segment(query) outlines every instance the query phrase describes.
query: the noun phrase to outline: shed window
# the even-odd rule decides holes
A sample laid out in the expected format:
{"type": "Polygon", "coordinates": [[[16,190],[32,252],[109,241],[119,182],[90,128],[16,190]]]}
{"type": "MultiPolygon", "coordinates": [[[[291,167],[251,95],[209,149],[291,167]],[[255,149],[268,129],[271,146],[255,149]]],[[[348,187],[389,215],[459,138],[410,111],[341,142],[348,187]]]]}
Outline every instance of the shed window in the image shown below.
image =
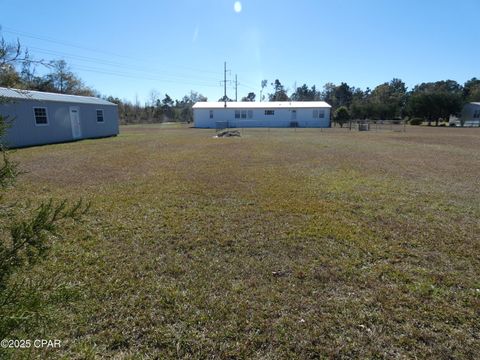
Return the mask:
{"type": "Polygon", "coordinates": [[[104,117],[103,110],[96,110],[97,122],[104,122],[104,117]]]}
{"type": "Polygon", "coordinates": [[[48,108],[39,107],[35,107],[34,110],[35,121],[36,125],[46,125],[48,124],[47,109],[48,108]]]}
{"type": "Polygon", "coordinates": [[[209,118],[212,119],[213,119],[214,115],[213,117],[213,110],[210,110],[209,113],[209,118]]]}
{"type": "Polygon", "coordinates": [[[274,115],[274,110],[265,110],[265,115],[274,115]]]}

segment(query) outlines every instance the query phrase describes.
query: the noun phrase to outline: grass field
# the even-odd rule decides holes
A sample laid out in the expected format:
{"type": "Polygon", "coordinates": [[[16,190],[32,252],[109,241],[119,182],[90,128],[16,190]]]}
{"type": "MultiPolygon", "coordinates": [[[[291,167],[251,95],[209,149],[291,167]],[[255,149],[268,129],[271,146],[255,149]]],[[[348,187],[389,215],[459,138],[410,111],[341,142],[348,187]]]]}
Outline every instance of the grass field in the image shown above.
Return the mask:
{"type": "MultiPolygon", "coordinates": [[[[66,227],[54,241],[50,258],[22,276],[41,286],[47,305],[45,326],[35,334],[17,334],[21,337],[62,339],[61,350],[32,350],[33,357],[93,359],[216,358],[298,359],[315,358],[395,358],[474,359],[480,352],[480,129],[408,127],[406,132],[350,132],[345,130],[273,129],[245,130],[241,138],[212,139],[213,131],[152,126],[124,126],[119,137],[17,150],[13,155],[25,171],[8,200],[91,199],[93,208],[81,224],[66,227]]],[[[13,355],[28,356],[20,350],[13,355]]]]}

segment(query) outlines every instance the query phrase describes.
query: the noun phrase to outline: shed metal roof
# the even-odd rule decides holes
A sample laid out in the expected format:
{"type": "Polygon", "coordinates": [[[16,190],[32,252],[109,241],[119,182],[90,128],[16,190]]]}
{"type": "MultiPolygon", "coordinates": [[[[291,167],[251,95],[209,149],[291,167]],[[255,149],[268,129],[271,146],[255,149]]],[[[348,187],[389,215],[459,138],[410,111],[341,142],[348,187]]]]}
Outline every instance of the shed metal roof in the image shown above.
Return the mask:
{"type": "MultiPolygon", "coordinates": [[[[283,102],[226,102],[226,107],[234,109],[237,108],[246,109],[244,108],[259,109],[297,108],[328,108],[332,107],[327,103],[322,101],[285,101],[283,102]]],[[[198,109],[217,109],[225,107],[225,102],[198,102],[193,105],[193,108],[198,109]]]]}
{"type": "Polygon", "coordinates": [[[26,90],[21,90],[17,89],[0,87],[0,97],[19,99],[29,100],[46,101],[63,102],[74,103],[91,104],[104,105],[112,105],[116,106],[116,104],[110,102],[99,98],[87,96],[70,95],[53,93],[36,91],[26,90]]]}

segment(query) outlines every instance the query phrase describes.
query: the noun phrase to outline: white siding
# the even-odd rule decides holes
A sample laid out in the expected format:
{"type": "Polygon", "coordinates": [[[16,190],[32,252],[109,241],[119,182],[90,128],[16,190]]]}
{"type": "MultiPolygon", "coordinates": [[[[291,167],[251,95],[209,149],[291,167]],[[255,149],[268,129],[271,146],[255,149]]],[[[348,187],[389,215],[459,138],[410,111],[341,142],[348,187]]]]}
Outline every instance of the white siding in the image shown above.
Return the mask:
{"type": "Polygon", "coordinates": [[[256,109],[226,108],[218,108],[212,109],[204,108],[194,109],[194,126],[200,128],[216,128],[217,123],[224,123],[229,125],[227,126],[232,128],[251,127],[291,127],[291,122],[296,122],[299,127],[321,127],[325,128],[330,126],[330,108],[286,108],[274,109],[274,115],[265,115],[265,109],[260,108],[256,109]],[[235,110],[245,110],[253,112],[252,119],[235,119],[235,110]],[[323,111],[325,117],[321,118],[314,118],[313,115],[314,110],[323,111]],[[292,121],[292,110],[296,110],[296,119],[292,121]],[[213,110],[213,119],[210,119],[210,111],[213,110]]]}

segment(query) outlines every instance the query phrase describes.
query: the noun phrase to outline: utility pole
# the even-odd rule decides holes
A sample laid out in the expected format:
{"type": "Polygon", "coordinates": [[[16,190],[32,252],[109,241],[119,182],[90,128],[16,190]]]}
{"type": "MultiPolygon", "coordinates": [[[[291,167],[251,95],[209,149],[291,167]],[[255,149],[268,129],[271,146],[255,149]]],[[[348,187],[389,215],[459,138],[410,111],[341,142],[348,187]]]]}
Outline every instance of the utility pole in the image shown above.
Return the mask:
{"type": "MultiPolygon", "coordinates": [[[[226,109],[227,97],[226,89],[227,87],[227,81],[226,77],[227,71],[231,71],[226,69],[226,62],[224,62],[224,78],[223,82],[224,86],[224,106],[226,109]]],[[[229,81],[230,83],[230,80],[229,81]]]]}
{"type": "Polygon", "coordinates": [[[238,85],[237,78],[237,74],[235,74],[235,99],[236,103],[238,101],[237,96],[237,91],[238,85]]]}
{"type": "Polygon", "coordinates": [[[227,100],[226,93],[226,71],[227,73],[226,66],[226,62],[224,62],[224,107],[226,107],[226,98],[227,100]]]}

